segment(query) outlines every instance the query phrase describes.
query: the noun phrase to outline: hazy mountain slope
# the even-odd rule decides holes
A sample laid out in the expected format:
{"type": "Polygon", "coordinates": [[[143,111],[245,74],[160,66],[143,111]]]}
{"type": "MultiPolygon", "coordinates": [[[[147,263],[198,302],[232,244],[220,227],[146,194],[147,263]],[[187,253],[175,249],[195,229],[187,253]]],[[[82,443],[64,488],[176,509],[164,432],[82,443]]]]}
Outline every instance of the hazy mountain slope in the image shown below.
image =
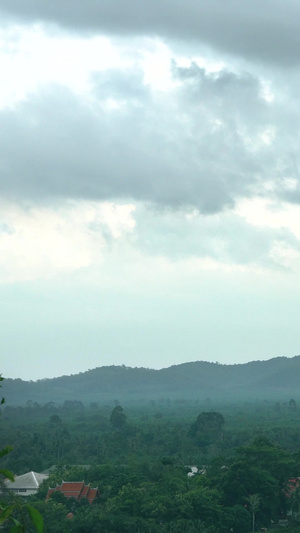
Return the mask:
{"type": "Polygon", "coordinates": [[[42,404],[49,401],[61,403],[69,399],[85,401],[102,401],[126,398],[130,400],[176,397],[204,399],[208,396],[219,400],[239,398],[243,399],[258,398],[274,399],[279,396],[288,398],[299,394],[300,370],[300,355],[292,358],[280,357],[264,361],[254,361],[246,364],[224,365],[200,361],[181,364],[158,370],[120,366],[109,366],[97,368],[80,374],[30,382],[9,379],[5,379],[3,391],[8,404],[24,404],[29,400],[38,402],[42,404]]]}

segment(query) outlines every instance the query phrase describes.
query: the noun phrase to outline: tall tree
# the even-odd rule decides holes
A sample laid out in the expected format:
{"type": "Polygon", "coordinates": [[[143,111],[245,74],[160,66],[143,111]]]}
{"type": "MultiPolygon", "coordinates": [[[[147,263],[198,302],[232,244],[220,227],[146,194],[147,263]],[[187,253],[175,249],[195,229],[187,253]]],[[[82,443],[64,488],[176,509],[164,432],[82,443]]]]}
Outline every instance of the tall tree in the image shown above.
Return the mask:
{"type": "Polygon", "coordinates": [[[260,507],[260,498],[259,494],[251,494],[247,499],[249,503],[249,509],[251,513],[252,517],[252,530],[254,533],[255,529],[255,520],[256,514],[258,511],[260,507]]]}
{"type": "Polygon", "coordinates": [[[120,405],[116,405],[116,406],[113,410],[110,417],[110,424],[111,422],[113,428],[117,430],[121,430],[126,424],[126,416],[123,410],[123,409],[120,405]]]}

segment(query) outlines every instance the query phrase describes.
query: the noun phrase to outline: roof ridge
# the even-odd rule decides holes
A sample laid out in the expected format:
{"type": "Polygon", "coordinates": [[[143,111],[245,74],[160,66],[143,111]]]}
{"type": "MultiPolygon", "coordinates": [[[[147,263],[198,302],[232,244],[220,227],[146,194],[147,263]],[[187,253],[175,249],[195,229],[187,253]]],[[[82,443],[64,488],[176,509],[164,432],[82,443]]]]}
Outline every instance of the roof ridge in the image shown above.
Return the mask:
{"type": "Polygon", "coordinates": [[[31,473],[33,477],[35,483],[38,488],[38,484],[35,474],[35,472],[31,471],[31,473]]]}

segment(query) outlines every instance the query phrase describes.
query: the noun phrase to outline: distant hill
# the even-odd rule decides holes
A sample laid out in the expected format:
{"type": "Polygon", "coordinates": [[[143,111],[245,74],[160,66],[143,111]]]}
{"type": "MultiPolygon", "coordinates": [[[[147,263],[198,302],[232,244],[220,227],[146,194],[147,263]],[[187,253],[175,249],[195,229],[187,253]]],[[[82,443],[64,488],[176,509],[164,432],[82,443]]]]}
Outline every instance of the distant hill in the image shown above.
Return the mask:
{"type": "Polygon", "coordinates": [[[61,405],[65,400],[80,400],[84,402],[108,402],[116,399],[120,400],[135,401],[163,398],[173,399],[177,398],[196,399],[203,401],[208,397],[220,401],[239,399],[243,400],[254,399],[287,400],[300,397],[300,355],[292,358],[282,357],[273,358],[267,361],[255,361],[245,364],[225,365],[200,361],[174,365],[168,368],[157,370],[142,368],[132,368],[124,366],[105,366],[74,375],[50,379],[39,380],[35,382],[18,379],[5,379],[2,391],[8,405],[24,405],[28,401],[37,402],[42,405],[51,401],[61,405]]]}

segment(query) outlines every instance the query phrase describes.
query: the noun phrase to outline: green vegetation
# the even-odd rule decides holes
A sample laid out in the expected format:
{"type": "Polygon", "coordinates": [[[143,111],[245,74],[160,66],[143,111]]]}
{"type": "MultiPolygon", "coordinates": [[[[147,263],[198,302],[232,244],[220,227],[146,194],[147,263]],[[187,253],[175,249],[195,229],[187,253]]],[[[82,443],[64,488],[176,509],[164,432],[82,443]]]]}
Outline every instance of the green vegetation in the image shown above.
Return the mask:
{"type": "MultiPolygon", "coordinates": [[[[30,505],[26,504],[19,498],[14,498],[10,492],[6,489],[5,478],[13,482],[14,478],[13,474],[6,468],[0,468],[0,527],[6,531],[13,533],[23,533],[32,529],[32,527],[39,533],[43,533],[43,520],[42,516],[37,509],[30,505]]],[[[13,449],[9,446],[0,449],[0,459],[8,455],[13,449]]],[[[5,401],[2,397],[0,404],[3,405],[5,401]]],[[[4,379],[0,374],[0,383],[4,379]]]]}
{"type": "Polygon", "coordinates": [[[246,533],[263,528],[276,532],[276,523],[288,520],[287,532],[294,532],[300,529],[300,491],[296,478],[300,477],[300,411],[298,397],[283,399],[243,401],[222,403],[211,395],[210,399],[155,397],[134,402],[121,402],[114,398],[104,403],[93,401],[87,403],[79,394],[76,399],[65,399],[61,404],[48,400],[43,404],[25,397],[23,406],[3,405],[0,429],[0,449],[10,444],[13,450],[1,458],[1,468],[20,475],[31,470],[41,472],[49,469],[50,476],[35,496],[27,497],[24,503],[38,510],[44,518],[45,533],[77,532],[84,533],[138,533],[159,532],[246,533]],[[91,505],[85,500],[79,502],[57,493],[46,501],[48,486],[55,486],[63,480],[68,481],[83,481],[99,488],[101,499],[91,505]],[[293,490],[288,482],[292,477],[296,480],[293,490]],[[195,475],[190,475],[192,466],[199,468],[195,475]]]}

